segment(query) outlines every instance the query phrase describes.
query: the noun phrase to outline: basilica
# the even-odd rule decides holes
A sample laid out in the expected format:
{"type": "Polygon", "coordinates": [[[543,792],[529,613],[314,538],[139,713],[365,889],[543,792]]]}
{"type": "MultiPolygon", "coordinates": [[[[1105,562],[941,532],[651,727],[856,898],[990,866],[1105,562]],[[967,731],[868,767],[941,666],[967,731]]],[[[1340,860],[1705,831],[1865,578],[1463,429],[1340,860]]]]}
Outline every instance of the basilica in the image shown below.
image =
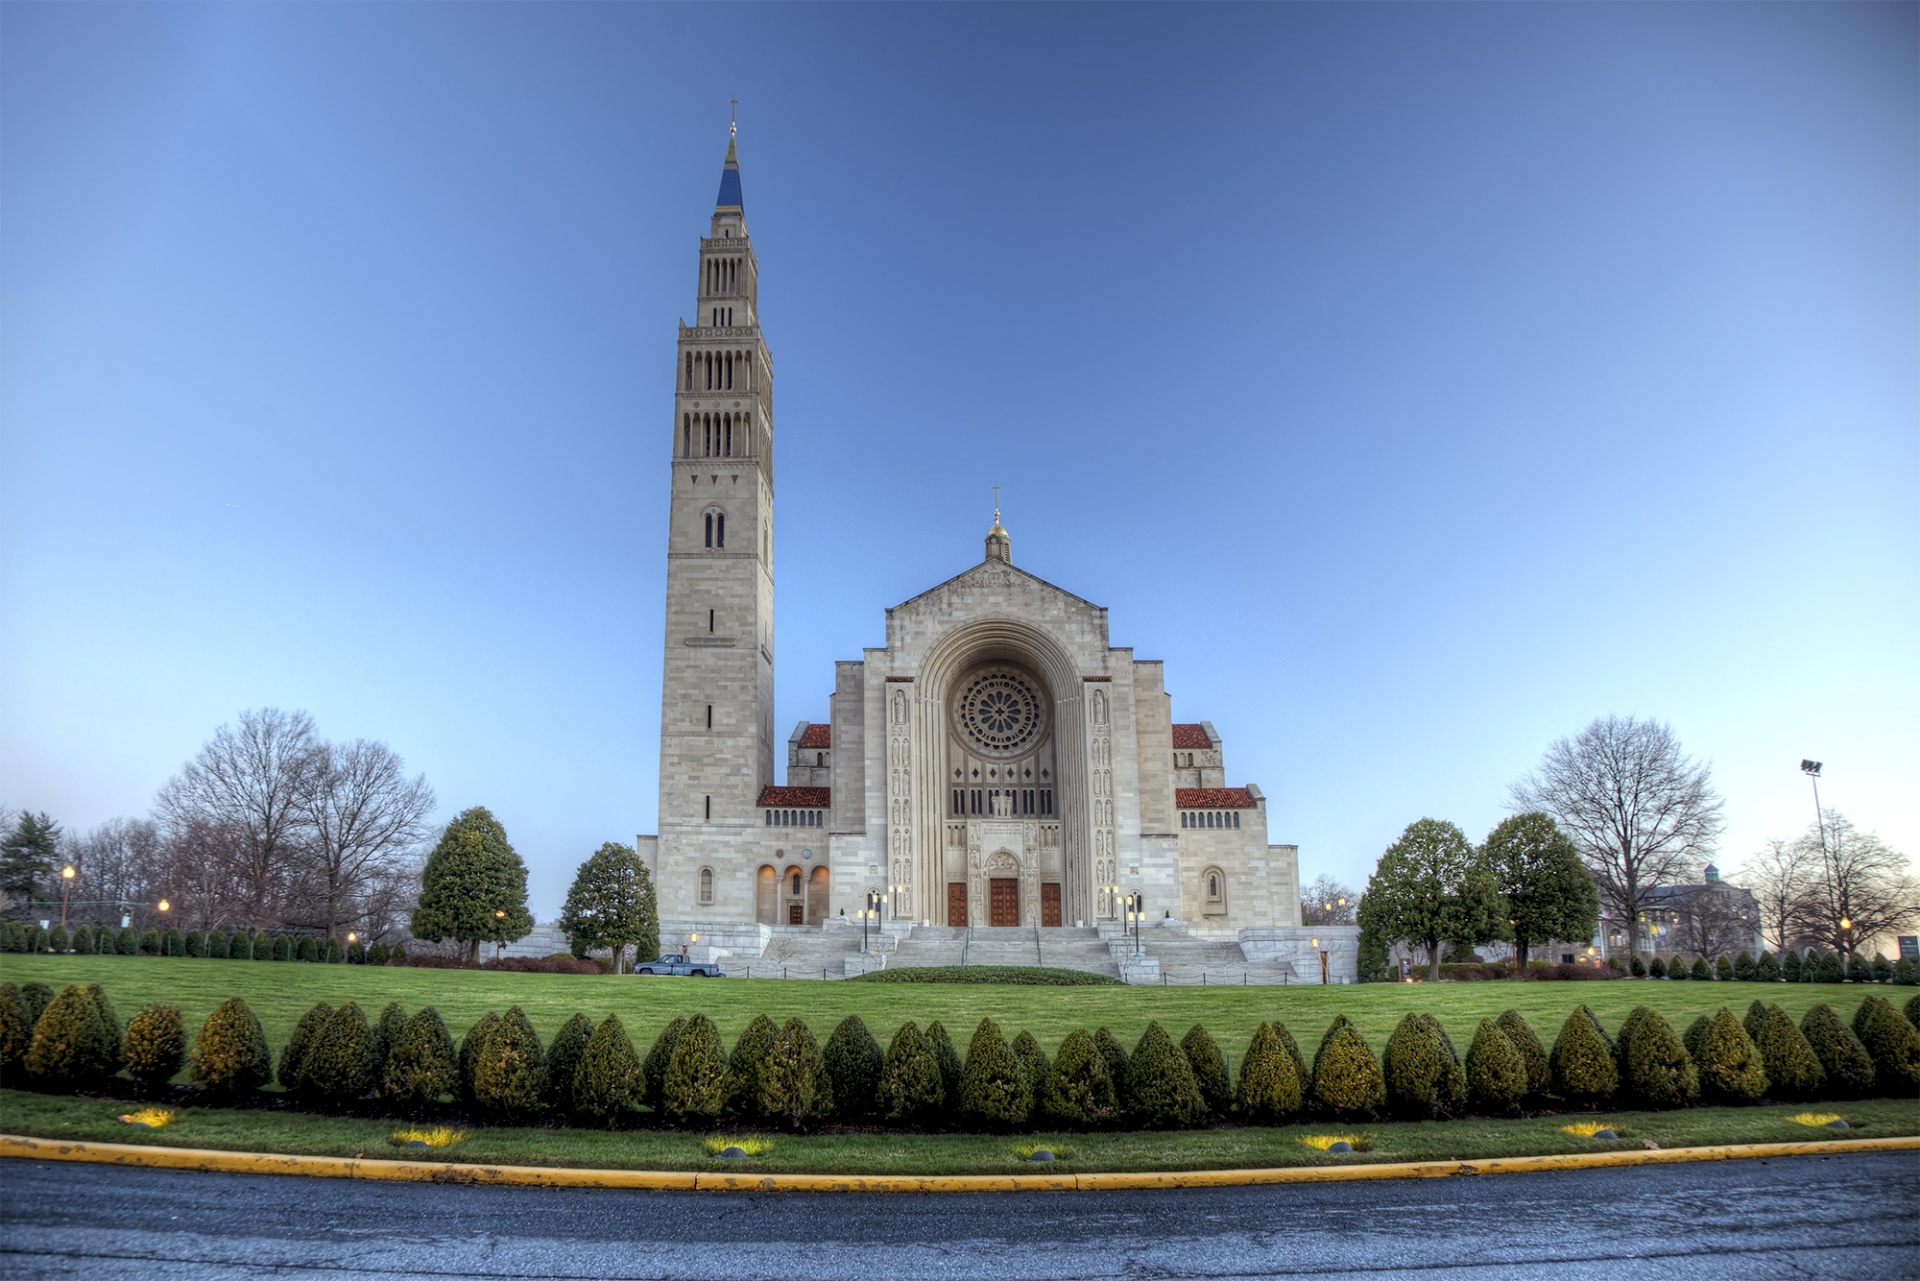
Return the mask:
{"type": "Polygon", "coordinates": [[[697,937],[723,954],[757,956],[776,931],[844,923],[870,909],[893,927],[1110,927],[1131,903],[1151,927],[1240,942],[1249,957],[1279,957],[1322,944],[1302,937],[1296,847],[1269,843],[1266,799],[1254,784],[1228,785],[1222,738],[1207,720],[1176,720],[1160,663],[1112,643],[1106,609],[1019,568],[997,509],[974,564],[886,612],[885,646],[837,664],[829,706],[785,737],[784,781],[777,780],[774,714],[774,364],[757,317],[759,268],[747,227],[736,146],[730,139],[709,234],[700,240],[694,324],[680,323],[676,353],[657,833],[638,844],[656,879],[664,944],[697,937]]]}

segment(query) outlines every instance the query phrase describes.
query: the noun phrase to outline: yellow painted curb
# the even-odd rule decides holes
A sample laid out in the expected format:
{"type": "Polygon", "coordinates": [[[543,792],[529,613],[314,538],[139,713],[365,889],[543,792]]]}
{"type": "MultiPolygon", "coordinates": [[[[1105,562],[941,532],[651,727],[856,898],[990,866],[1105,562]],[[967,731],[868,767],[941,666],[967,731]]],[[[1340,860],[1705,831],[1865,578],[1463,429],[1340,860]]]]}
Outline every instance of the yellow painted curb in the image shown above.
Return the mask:
{"type": "Polygon", "coordinates": [[[0,1134],[0,1157],[240,1173],[487,1185],[672,1190],[901,1193],[1109,1190],[1241,1186],[1540,1172],[1721,1160],[1920,1150],[1920,1136],[1614,1151],[1462,1161],[1350,1164],[1263,1169],[1180,1172],[929,1176],[884,1176],[635,1171],[441,1163],[397,1160],[246,1153],[127,1144],[70,1142],[0,1134]]]}

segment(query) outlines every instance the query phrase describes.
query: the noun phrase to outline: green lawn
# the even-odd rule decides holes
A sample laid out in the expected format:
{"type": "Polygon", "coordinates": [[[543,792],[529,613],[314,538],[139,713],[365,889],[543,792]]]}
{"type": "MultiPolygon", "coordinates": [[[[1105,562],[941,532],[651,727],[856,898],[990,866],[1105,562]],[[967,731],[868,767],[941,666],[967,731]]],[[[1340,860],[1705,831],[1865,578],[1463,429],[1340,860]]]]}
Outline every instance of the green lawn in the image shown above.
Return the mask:
{"type": "Polygon", "coordinates": [[[851,1131],[805,1136],[774,1136],[772,1150],[757,1158],[722,1163],[705,1154],[706,1135],[647,1129],[613,1132],[577,1129],[472,1127],[450,1148],[401,1151],[387,1141],[400,1122],[265,1110],[177,1109],[177,1122],[157,1131],[129,1129],[116,1119],[128,1103],[0,1090],[0,1124],[6,1131],[49,1139],[151,1144],[193,1148],[499,1164],[626,1169],[893,1175],[1236,1169],[1385,1161],[1476,1160],[1526,1155],[1734,1143],[1791,1142],[1920,1134],[1920,1101],[1879,1099],[1821,1106],[1820,1112],[1840,1115],[1855,1128],[1843,1133],[1791,1121],[1803,1108],[1780,1106],[1596,1113],[1620,1134],[1615,1141],[1583,1139],[1562,1131],[1563,1117],[1338,1126],[1228,1127],[1185,1132],[1000,1136],[851,1131]],[[1363,1143],[1360,1156],[1334,1156],[1305,1145],[1304,1137],[1349,1134],[1363,1143]],[[1032,1165],[1020,1159],[1036,1145],[1065,1156],[1065,1165],[1032,1165]]]}
{"type": "Polygon", "coordinates": [[[1203,1022],[1236,1064],[1259,1021],[1282,1019],[1309,1055],[1334,1014],[1345,1013],[1378,1051],[1397,1021],[1410,1010],[1435,1014],[1464,1053],[1479,1020],[1517,1007],[1549,1047],[1567,1013],[1585,1001],[1611,1031],[1638,1004],[1650,1005],[1681,1031],[1697,1016],[1728,1006],[1741,1015],[1757,996],[1782,1005],[1796,1020],[1816,1003],[1828,1003],[1848,1022],[1867,989],[1903,1004],[1915,989],[1848,985],[1670,981],[1508,982],[1285,987],[1031,987],[544,975],[475,971],[161,958],[0,955],[0,982],[102,983],[123,1021],[147,1002],[165,1000],[181,1005],[191,1034],[221,1000],[239,994],[253,1007],[277,1053],[299,1016],[317,1001],[357,1001],[372,1019],[389,1000],[409,1010],[434,1004],[456,1038],[484,1012],[519,1004],[544,1038],[576,1011],[597,1018],[616,1011],[642,1051],[673,1016],[704,1011],[730,1043],[756,1014],[803,1018],[823,1040],[841,1018],[857,1012],[884,1045],[901,1022],[943,1020],[962,1052],[978,1019],[993,1016],[1008,1037],[1029,1029],[1050,1054],[1073,1028],[1107,1026],[1128,1046],[1156,1019],[1177,1039],[1194,1023],[1203,1022]]]}

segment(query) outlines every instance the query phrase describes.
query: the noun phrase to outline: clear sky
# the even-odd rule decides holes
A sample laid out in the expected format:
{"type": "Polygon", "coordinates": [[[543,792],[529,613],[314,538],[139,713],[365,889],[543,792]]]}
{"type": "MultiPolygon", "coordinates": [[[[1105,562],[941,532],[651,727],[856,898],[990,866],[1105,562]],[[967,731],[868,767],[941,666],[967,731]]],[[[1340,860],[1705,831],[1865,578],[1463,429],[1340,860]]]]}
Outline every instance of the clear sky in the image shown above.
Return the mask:
{"type": "Polygon", "coordinates": [[[1229,780],[1267,791],[1271,838],[1357,885],[1406,822],[1435,815],[1483,836],[1547,743],[1608,712],[1664,719],[1713,771],[1728,805],[1723,867],[1813,818],[1800,757],[1825,759],[1824,801],[1920,856],[1920,12],[1913,4],[1092,6],[220,5],[0,5],[0,802],[46,810],[74,829],[147,809],[158,786],[243,707],[306,708],[330,738],[377,737],[430,777],[444,808],[492,807],[530,866],[535,914],[554,914],[576,864],[603,841],[654,831],[672,366],[737,94],[745,198],[776,369],[778,733],[826,716],[834,661],[883,642],[883,609],[977,562],[997,480],[1017,564],[1109,608],[1114,643],[1165,661],[1177,720],[1211,720],[1226,739],[1229,780]]]}

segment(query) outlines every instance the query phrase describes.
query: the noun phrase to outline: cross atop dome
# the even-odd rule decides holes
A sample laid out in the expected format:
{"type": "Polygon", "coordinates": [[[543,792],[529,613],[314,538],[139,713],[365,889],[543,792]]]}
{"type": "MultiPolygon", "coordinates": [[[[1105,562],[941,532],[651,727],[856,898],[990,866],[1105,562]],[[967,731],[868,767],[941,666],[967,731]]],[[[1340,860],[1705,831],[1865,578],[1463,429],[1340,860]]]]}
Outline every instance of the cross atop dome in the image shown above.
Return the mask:
{"type": "Polygon", "coordinates": [[[995,483],[993,487],[995,497],[993,523],[986,537],[985,544],[986,559],[1011,563],[1010,536],[1001,523],[998,496],[999,485],[995,483]]]}

